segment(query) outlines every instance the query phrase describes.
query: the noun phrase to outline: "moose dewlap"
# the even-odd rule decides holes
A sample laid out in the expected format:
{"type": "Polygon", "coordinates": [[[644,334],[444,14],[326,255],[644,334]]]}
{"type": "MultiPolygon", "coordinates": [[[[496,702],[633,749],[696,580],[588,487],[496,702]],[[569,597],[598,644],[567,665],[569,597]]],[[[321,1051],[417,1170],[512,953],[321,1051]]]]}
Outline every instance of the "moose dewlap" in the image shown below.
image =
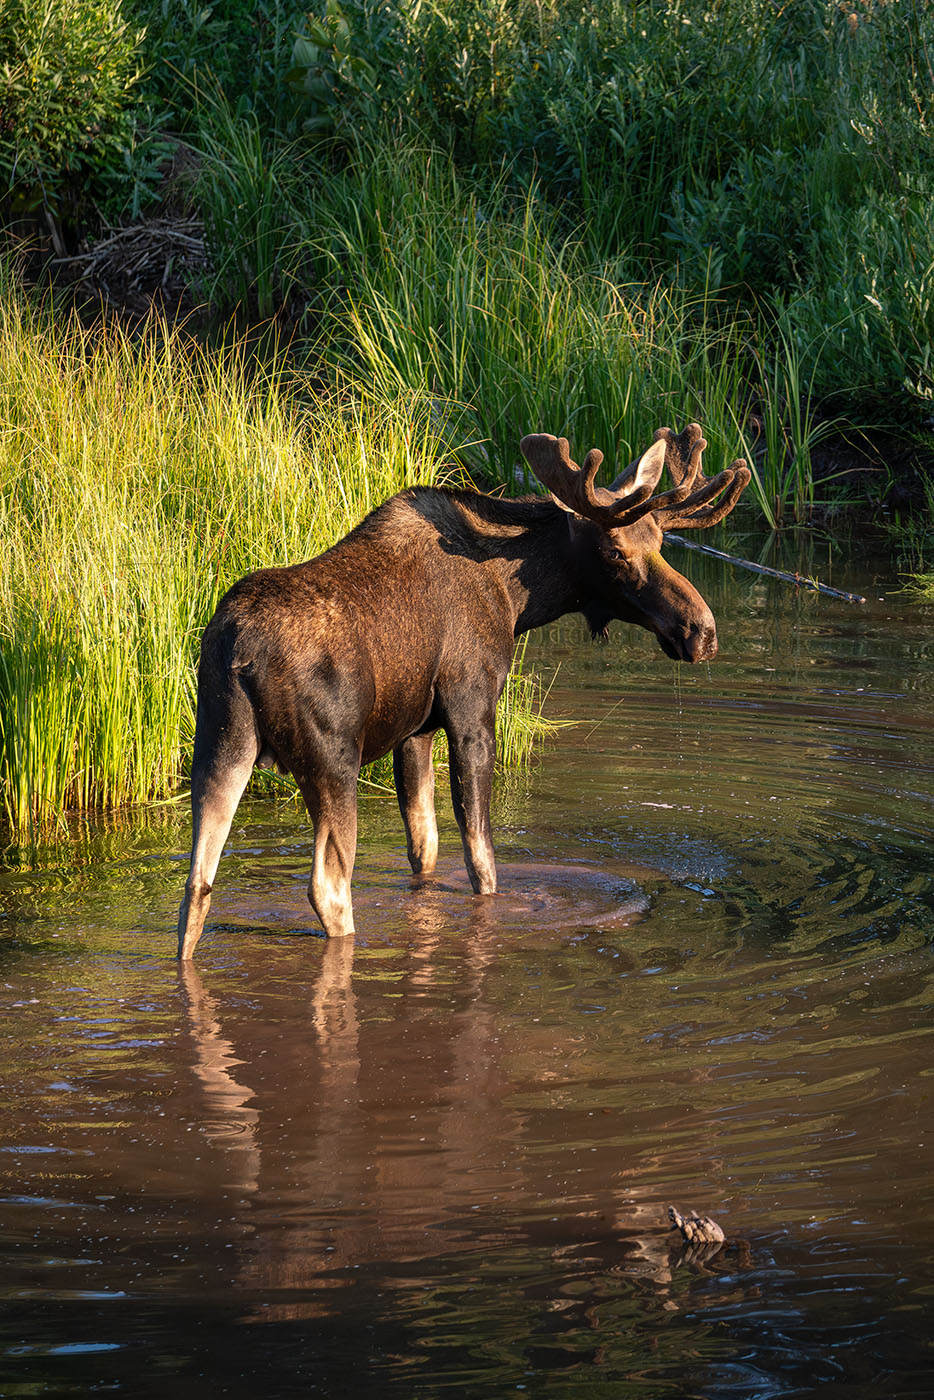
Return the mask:
{"type": "Polygon", "coordinates": [[[594,485],[603,454],[592,449],[580,468],[570,458],[567,440],[540,433],[523,438],[521,452],[552,498],[500,499],[472,492],[416,487],[392,497],[324,555],[290,567],[260,570],[241,579],[222,599],[202,638],[192,776],[193,848],[178,929],[178,956],[190,959],[203,929],[219,858],[252,768],[275,764],[295,776],[315,829],[309,898],[328,936],[354,932],[350,887],[356,844],[356,789],[360,766],[391,751],[410,864],[418,876],[430,875],[438,855],[431,742],[438,728],[447,733],[453,803],[473,891],[495,893],[496,873],[490,826],[495,711],[519,635],[568,613],[581,612],[596,636],[615,618],[652,630],[666,654],[681,661],[710,660],[718,650],[714,619],[702,596],[660,556],[664,528],[704,528],[730,512],[751,476],[742,459],[710,479],[702,473],[702,429],[693,423],[678,435],[659,428],[652,446],[607,489],[594,485]],[[673,486],[656,491],[666,466],[673,486]]]}

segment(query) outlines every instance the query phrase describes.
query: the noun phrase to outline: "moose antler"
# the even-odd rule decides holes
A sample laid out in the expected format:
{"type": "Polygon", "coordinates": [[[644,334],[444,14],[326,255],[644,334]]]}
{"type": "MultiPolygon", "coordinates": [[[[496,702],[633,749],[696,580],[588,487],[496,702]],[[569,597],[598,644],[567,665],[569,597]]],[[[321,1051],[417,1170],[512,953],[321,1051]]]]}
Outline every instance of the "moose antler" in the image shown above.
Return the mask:
{"type": "Polygon", "coordinates": [[[600,449],[590,449],[581,468],[570,458],[568,440],[547,434],[532,434],[523,438],[520,447],[535,475],[549,490],[558,504],[609,529],[629,524],[651,507],[645,503],[651,498],[664,467],[666,451],[665,444],[655,442],[609,490],[594,485],[595,475],[604,458],[600,449]],[[618,489],[624,481],[626,490],[618,489]]]}
{"type": "Polygon", "coordinates": [[[676,489],[668,494],[670,501],[656,500],[651,509],[665,514],[664,529],[705,528],[722,520],[733,508],[752,476],[744,458],[737,458],[714,478],[705,478],[702,468],[702,454],[707,445],[699,425],[691,422],[678,436],[667,428],[659,428],[654,435],[654,443],[665,443],[665,460],[676,489]]]}
{"type": "Polygon", "coordinates": [[[665,427],[655,432],[653,445],[607,488],[597,487],[593,482],[604,455],[597,449],[590,449],[581,468],[570,458],[568,441],[545,433],[525,436],[519,445],[534,473],[560,505],[609,529],[632,524],[649,512],[666,515],[665,527],[700,528],[714,524],[730,512],[752,475],[741,458],[712,478],[703,477],[702,454],[707,445],[699,425],[692,422],[678,436],[665,427]],[[666,463],[675,486],[668,491],[653,495],[666,463]]]}

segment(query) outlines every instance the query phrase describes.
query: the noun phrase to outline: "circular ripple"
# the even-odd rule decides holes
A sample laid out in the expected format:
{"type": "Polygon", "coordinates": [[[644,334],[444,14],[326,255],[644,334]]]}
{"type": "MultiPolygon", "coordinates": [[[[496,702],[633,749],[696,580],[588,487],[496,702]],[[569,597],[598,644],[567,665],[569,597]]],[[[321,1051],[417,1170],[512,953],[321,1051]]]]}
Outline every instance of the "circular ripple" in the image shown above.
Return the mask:
{"type": "MultiPolygon", "coordinates": [[[[489,896],[474,896],[462,863],[454,856],[441,859],[434,875],[424,882],[413,878],[403,856],[387,855],[376,858],[361,856],[353,880],[353,905],[358,932],[364,936],[391,929],[486,931],[512,932],[626,925],[643,916],[650,905],[640,883],[647,873],[615,864],[600,865],[497,862],[499,892],[489,896]]],[[[250,888],[228,888],[215,906],[219,924],[265,926],[280,932],[318,932],[317,924],[305,897],[305,876],[296,873],[287,882],[250,888]]]]}

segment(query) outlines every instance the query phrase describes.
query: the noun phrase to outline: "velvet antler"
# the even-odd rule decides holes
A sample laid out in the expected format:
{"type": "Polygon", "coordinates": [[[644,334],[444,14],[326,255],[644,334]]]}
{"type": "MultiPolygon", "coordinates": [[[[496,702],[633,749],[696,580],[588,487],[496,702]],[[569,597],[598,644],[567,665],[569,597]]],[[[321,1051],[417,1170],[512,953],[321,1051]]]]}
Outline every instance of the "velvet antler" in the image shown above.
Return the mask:
{"type": "Polygon", "coordinates": [[[743,459],[738,459],[712,479],[702,475],[702,454],[707,445],[699,425],[692,422],[678,436],[665,427],[655,432],[653,445],[607,488],[595,486],[594,480],[604,455],[597,449],[590,449],[581,468],[570,457],[568,440],[547,434],[534,434],[523,438],[520,447],[534,473],[562,506],[609,529],[632,524],[650,511],[665,516],[664,527],[703,528],[725,518],[752,477],[743,459]],[[654,494],[665,464],[675,485],[666,492],[654,494]]]}
{"type": "Polygon", "coordinates": [[[625,472],[626,490],[617,489],[618,483],[608,490],[594,485],[595,475],[603,460],[603,453],[597,449],[590,449],[581,468],[570,458],[568,440],[547,434],[533,434],[522,439],[520,447],[534,473],[562,506],[609,529],[629,524],[650,508],[644,504],[650,499],[664,468],[666,447],[657,441],[625,472]]]}
{"type": "Polygon", "coordinates": [[[691,422],[678,436],[666,427],[656,431],[653,441],[665,443],[666,465],[677,489],[669,493],[670,501],[657,499],[651,508],[666,517],[662,523],[665,529],[705,528],[719,522],[732,510],[751,478],[751,473],[744,459],[736,459],[715,477],[705,478],[702,468],[702,454],[707,445],[699,425],[691,422]],[[681,499],[676,499],[678,491],[685,491],[681,499]]]}

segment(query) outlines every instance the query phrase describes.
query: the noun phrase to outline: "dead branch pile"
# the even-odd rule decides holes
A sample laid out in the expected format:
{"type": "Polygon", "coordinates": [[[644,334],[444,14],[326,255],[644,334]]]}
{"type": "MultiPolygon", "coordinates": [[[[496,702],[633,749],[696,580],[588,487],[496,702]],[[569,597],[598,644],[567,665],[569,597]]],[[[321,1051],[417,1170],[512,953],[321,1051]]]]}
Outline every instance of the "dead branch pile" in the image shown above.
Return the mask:
{"type": "Polygon", "coordinates": [[[185,300],[199,300],[198,285],[208,265],[201,222],[194,218],[162,218],[144,220],[114,231],[84,251],[70,257],[54,259],[54,263],[73,284],[87,287],[111,304],[141,312],[154,301],[177,307],[185,300]]]}

